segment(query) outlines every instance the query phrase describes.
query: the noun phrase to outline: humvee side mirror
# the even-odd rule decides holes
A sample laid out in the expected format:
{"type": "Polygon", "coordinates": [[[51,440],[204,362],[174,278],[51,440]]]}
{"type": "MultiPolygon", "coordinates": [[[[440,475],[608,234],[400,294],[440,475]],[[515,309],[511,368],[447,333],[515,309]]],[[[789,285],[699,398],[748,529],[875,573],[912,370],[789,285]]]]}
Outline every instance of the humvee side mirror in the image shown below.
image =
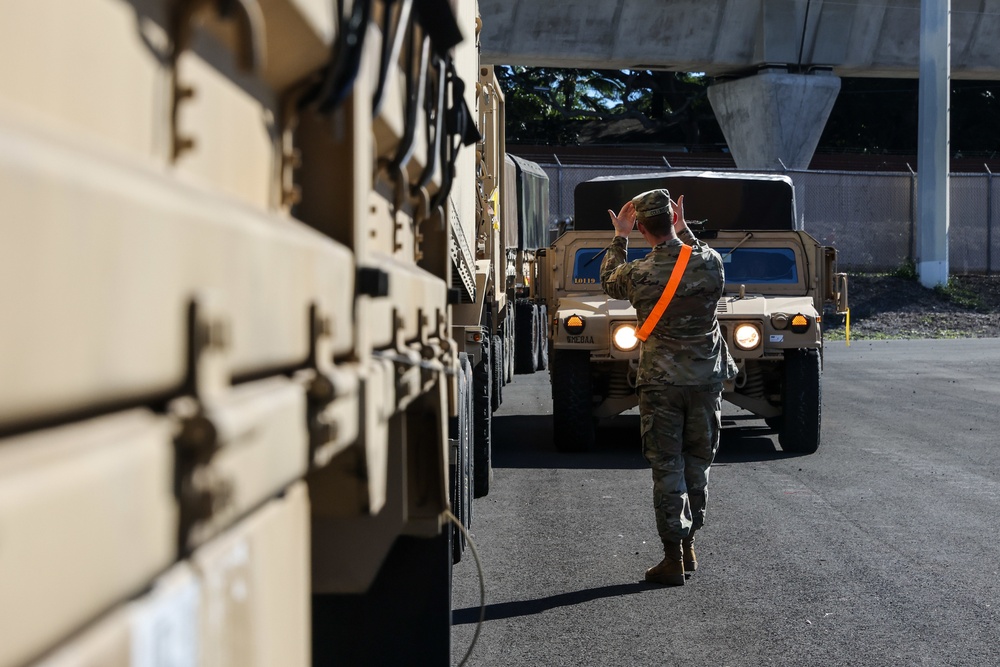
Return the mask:
{"type": "Polygon", "coordinates": [[[836,298],[835,296],[836,311],[839,315],[847,312],[849,307],[848,294],[848,282],[846,273],[837,273],[835,276],[835,288],[836,298]]]}

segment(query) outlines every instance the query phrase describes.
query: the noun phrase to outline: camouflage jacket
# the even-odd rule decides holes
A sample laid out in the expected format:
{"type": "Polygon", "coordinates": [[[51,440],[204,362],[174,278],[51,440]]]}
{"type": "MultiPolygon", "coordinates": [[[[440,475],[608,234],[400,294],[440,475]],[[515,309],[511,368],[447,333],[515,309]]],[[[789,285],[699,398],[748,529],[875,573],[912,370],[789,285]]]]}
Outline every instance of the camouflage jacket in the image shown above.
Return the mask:
{"type": "Polygon", "coordinates": [[[660,243],[643,258],[627,263],[627,237],[615,237],[602,263],[601,280],[604,291],[613,298],[629,300],[636,310],[639,324],[645,321],[659,299],[676,263],[682,243],[692,246],[692,254],[673,299],[641,350],[636,386],[653,385],[711,385],[718,387],[724,381],[736,376],[737,368],[730,355],[717,320],[717,306],[724,289],[724,272],[722,259],[713,249],[685,229],[680,234],[680,239],[660,243]]]}

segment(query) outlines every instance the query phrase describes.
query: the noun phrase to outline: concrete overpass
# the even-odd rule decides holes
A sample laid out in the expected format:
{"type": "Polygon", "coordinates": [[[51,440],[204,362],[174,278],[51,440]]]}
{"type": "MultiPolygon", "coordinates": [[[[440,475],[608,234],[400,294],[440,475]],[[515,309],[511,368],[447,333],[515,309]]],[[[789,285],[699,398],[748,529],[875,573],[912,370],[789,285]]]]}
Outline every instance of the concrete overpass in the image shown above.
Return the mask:
{"type": "Polygon", "coordinates": [[[918,153],[920,240],[918,268],[923,285],[946,284],[948,277],[948,138],[950,78],[1000,80],[1000,0],[573,0],[478,0],[484,26],[480,38],[484,58],[497,64],[706,72],[717,80],[707,93],[737,166],[744,169],[807,168],[840,90],[840,77],[920,77],[920,149],[918,153]]]}
{"type": "MultiPolygon", "coordinates": [[[[801,73],[821,68],[841,77],[917,77],[919,60],[920,0],[575,0],[567,3],[550,0],[478,0],[483,22],[481,42],[484,59],[498,64],[588,68],[654,69],[705,73],[715,77],[739,75],[775,64],[801,73]]],[[[952,0],[952,70],[954,78],[1000,80],[1000,0],[952,0]]]]}
{"type": "MultiPolygon", "coordinates": [[[[839,91],[841,77],[918,77],[919,68],[920,0],[576,0],[570,3],[547,0],[478,0],[484,27],[480,36],[483,58],[496,64],[593,68],[651,69],[705,73],[717,79],[708,94],[738,167],[749,169],[807,168],[839,91]]],[[[954,78],[1000,80],[1000,0],[951,0],[951,71],[954,78]]]]}

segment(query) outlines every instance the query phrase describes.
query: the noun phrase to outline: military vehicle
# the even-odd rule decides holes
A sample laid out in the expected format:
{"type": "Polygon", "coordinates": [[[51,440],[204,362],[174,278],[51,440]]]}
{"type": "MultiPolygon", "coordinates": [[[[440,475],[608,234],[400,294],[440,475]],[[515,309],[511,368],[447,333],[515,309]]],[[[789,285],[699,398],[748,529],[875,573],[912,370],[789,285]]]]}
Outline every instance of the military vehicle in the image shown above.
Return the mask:
{"type": "Polygon", "coordinates": [[[35,0],[0,4],[0,304],[0,665],[224,665],[393,664],[450,662],[451,567],[462,555],[474,499],[490,490],[489,425],[504,381],[512,379],[518,290],[532,283],[532,250],[506,238],[507,225],[529,230],[535,224],[499,210],[509,188],[503,138],[503,102],[492,69],[479,62],[475,2],[301,0],[35,0]]]}
{"type": "Polygon", "coordinates": [[[513,354],[514,371],[519,374],[528,374],[547,369],[548,353],[546,329],[547,313],[537,289],[538,257],[548,244],[549,179],[545,171],[536,164],[518,156],[508,155],[508,181],[517,183],[516,187],[508,189],[508,211],[514,212],[519,223],[508,225],[507,230],[519,232],[516,242],[509,245],[508,263],[513,265],[513,272],[509,281],[516,296],[515,336],[513,354]]]}
{"type": "MultiPolygon", "coordinates": [[[[821,423],[822,317],[825,303],[832,303],[839,314],[847,311],[847,275],[836,272],[836,249],[823,246],[797,224],[793,184],[788,176],[684,171],[593,179],[578,185],[575,191],[575,226],[557,239],[542,257],[543,299],[552,314],[549,342],[555,442],[559,450],[572,451],[593,447],[596,421],[637,406],[635,382],[640,347],[636,334],[636,313],[627,301],[608,298],[600,287],[601,258],[613,235],[607,210],[616,211],[633,196],[654,188],[667,188],[674,199],[684,194],[685,214],[698,237],[716,249],[723,258],[726,280],[725,293],[718,305],[718,319],[729,349],[738,366],[739,375],[725,386],[722,398],[765,419],[774,430],[784,451],[809,454],[819,448],[821,423]]],[[[629,237],[629,260],[640,258],[650,251],[637,229],[629,237]]]]}

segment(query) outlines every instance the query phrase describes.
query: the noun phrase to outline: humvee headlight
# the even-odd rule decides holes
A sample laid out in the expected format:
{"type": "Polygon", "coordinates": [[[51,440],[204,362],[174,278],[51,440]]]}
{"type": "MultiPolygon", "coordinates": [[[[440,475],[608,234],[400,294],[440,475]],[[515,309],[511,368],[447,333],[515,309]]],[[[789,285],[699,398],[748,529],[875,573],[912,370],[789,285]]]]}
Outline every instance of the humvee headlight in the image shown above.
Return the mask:
{"type": "Polygon", "coordinates": [[[805,333],[809,328],[810,324],[810,320],[808,317],[801,314],[796,314],[791,321],[791,330],[795,333],[805,333]]]}
{"type": "Polygon", "coordinates": [[[755,325],[745,323],[739,325],[735,328],[733,340],[736,346],[743,350],[751,350],[757,347],[761,341],[761,335],[760,331],[755,325]]]}
{"type": "Polygon", "coordinates": [[[564,321],[564,326],[568,333],[572,335],[578,335],[582,333],[585,328],[586,321],[579,315],[574,314],[567,317],[564,321]]]}
{"type": "Polygon", "coordinates": [[[636,336],[636,329],[634,325],[630,324],[623,324],[618,326],[613,330],[612,339],[616,347],[622,351],[630,351],[636,348],[639,342],[636,336]]]}

